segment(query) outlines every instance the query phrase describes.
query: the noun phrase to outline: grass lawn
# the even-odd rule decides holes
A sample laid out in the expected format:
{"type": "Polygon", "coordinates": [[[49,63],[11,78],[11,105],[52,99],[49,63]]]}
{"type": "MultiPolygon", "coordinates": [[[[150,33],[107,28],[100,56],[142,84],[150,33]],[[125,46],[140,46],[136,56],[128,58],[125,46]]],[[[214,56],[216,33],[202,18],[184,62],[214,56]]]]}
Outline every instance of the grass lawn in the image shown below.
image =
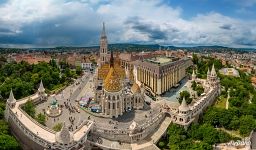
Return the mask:
{"type": "Polygon", "coordinates": [[[220,108],[224,108],[225,110],[226,106],[226,98],[225,98],[222,96],[220,96],[215,103],[214,107],[220,108]]]}
{"type": "Polygon", "coordinates": [[[244,137],[240,135],[239,132],[239,131],[232,130],[228,130],[224,128],[218,128],[221,130],[229,134],[234,137],[242,138],[244,137]]]}

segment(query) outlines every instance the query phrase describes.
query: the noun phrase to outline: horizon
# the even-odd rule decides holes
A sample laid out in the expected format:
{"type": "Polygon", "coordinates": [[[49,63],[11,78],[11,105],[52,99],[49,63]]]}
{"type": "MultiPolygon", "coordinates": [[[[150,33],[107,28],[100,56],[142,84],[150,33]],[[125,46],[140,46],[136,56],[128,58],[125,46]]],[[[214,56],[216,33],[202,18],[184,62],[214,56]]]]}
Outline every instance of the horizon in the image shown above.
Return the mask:
{"type": "MultiPolygon", "coordinates": [[[[232,47],[220,45],[162,45],[154,43],[142,44],[144,43],[110,43],[107,45],[130,45],[128,44],[141,46],[145,45],[146,46],[154,45],[158,45],[158,46],[167,48],[167,47],[184,48],[189,48],[206,47],[220,47],[232,49],[247,49],[256,50],[256,48],[252,47],[232,47]]],[[[4,47],[0,46],[0,48],[5,49],[23,49],[51,49],[63,47],[70,48],[85,48],[100,47],[100,45],[96,45],[80,46],[67,46],[61,45],[57,46],[41,47],[40,46],[36,47],[31,47],[29,46],[27,47],[14,45],[17,47],[4,47]]],[[[162,48],[161,50],[163,50],[162,48]]]]}
{"type": "Polygon", "coordinates": [[[0,0],[0,47],[11,48],[18,48],[57,47],[60,45],[67,47],[89,47],[93,45],[99,45],[99,39],[102,27],[102,23],[106,22],[106,30],[109,44],[122,43],[172,45],[178,47],[187,47],[217,45],[235,48],[256,48],[256,30],[253,28],[256,24],[255,16],[256,10],[256,1],[252,0],[223,0],[216,2],[205,0],[189,0],[185,1],[173,0],[142,0],[140,1],[132,0],[128,2],[123,0],[59,0],[61,1],[48,0],[39,2],[34,0],[0,0]]]}

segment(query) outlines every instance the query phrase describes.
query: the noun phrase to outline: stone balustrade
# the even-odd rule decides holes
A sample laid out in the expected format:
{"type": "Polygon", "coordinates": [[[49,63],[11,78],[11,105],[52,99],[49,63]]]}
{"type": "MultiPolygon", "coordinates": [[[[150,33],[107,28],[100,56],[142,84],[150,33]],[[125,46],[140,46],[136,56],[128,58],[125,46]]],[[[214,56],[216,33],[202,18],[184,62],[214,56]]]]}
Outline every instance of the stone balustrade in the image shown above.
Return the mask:
{"type": "Polygon", "coordinates": [[[99,136],[110,140],[114,140],[119,139],[119,141],[124,142],[130,143],[136,141],[138,139],[143,139],[149,135],[153,132],[154,132],[156,127],[158,127],[163,120],[165,116],[166,115],[162,112],[161,112],[143,124],[139,125],[138,124],[138,129],[141,129],[141,132],[130,134],[131,130],[129,129],[109,129],[100,127],[95,125],[94,128],[93,132],[94,134],[98,134],[99,136]],[[137,139],[136,140],[132,140],[135,139],[137,139]],[[135,137],[137,138],[134,138],[135,137]]]}
{"type": "Polygon", "coordinates": [[[33,133],[30,129],[26,127],[27,126],[23,124],[19,119],[17,115],[13,112],[12,111],[8,106],[6,110],[10,114],[8,119],[12,119],[7,121],[10,121],[8,122],[12,121],[25,135],[35,142],[43,147],[47,147],[52,145],[53,143],[47,141],[38,135],[33,133]]]}
{"type": "Polygon", "coordinates": [[[33,118],[24,111],[23,110],[21,107],[23,106],[19,106],[19,109],[22,113],[23,114],[27,117],[34,123],[43,129],[51,133],[56,134],[57,132],[39,123],[33,118]]]}

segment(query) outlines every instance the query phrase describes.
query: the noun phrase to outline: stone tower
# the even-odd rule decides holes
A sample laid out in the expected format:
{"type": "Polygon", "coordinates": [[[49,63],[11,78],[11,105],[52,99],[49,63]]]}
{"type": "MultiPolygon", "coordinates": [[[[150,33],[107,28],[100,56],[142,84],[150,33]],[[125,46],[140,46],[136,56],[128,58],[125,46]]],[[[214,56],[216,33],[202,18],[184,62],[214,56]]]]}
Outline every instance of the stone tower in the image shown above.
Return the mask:
{"type": "Polygon", "coordinates": [[[100,66],[101,66],[107,62],[109,61],[108,52],[108,43],[106,34],[105,29],[105,24],[103,21],[103,26],[101,35],[100,40],[100,66]]]}
{"type": "Polygon", "coordinates": [[[192,79],[194,82],[196,79],[196,75],[194,70],[193,68],[192,79]]]}
{"type": "Polygon", "coordinates": [[[16,98],[15,100],[12,90],[13,89],[11,89],[9,97],[7,100],[7,104],[12,108],[15,107],[16,102],[16,98]]]}
{"type": "Polygon", "coordinates": [[[209,83],[211,86],[215,86],[218,85],[219,81],[217,75],[214,65],[213,63],[212,67],[209,77],[208,81],[209,79],[209,83]]]}

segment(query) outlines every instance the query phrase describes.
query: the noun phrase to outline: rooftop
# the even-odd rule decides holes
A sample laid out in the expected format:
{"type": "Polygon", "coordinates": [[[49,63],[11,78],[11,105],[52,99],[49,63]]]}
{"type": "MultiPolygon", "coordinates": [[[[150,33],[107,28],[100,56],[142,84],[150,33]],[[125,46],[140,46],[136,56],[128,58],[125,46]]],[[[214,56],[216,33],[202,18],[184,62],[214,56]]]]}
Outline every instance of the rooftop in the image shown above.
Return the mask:
{"type": "Polygon", "coordinates": [[[146,61],[157,64],[161,64],[159,65],[167,63],[174,61],[170,58],[168,57],[154,57],[152,58],[146,59],[146,61]]]}

